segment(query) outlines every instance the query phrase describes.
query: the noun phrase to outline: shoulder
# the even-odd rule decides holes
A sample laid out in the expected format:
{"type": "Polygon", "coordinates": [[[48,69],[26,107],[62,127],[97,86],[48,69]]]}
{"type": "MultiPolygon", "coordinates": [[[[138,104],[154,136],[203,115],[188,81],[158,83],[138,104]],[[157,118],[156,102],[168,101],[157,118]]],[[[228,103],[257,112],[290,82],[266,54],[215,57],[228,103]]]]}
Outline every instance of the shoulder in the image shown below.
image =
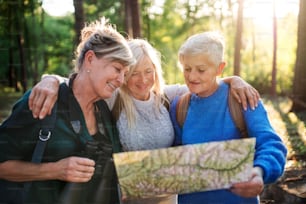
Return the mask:
{"type": "Polygon", "coordinates": [[[188,89],[186,85],[174,84],[172,85],[166,85],[164,88],[164,92],[166,96],[167,96],[170,101],[170,102],[177,96],[183,95],[184,93],[188,92],[188,89]]]}
{"type": "Polygon", "coordinates": [[[219,89],[225,90],[229,90],[229,88],[230,88],[228,84],[221,80],[218,81],[219,87],[219,89]]]}
{"type": "Polygon", "coordinates": [[[38,120],[34,118],[33,117],[31,110],[29,110],[28,102],[30,93],[31,93],[31,90],[28,90],[14,105],[11,114],[7,119],[3,122],[2,127],[15,127],[26,126],[38,120]]]}

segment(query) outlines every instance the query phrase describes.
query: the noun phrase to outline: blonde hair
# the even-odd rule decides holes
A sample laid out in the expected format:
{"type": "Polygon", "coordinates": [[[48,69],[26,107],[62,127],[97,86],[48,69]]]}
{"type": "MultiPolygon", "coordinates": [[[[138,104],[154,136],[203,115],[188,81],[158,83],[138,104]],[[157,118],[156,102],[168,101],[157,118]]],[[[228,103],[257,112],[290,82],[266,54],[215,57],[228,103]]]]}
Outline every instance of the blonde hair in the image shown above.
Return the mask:
{"type": "Polygon", "coordinates": [[[108,23],[109,20],[103,17],[99,20],[101,21],[96,21],[88,24],[82,29],[81,34],[81,41],[78,46],[75,53],[76,58],[75,61],[75,72],[78,72],[82,66],[86,52],[90,50],[94,51],[94,52],[98,58],[105,58],[111,61],[117,61],[124,66],[128,66],[132,65],[135,61],[127,43],[127,40],[118,32],[114,26],[108,23]]]}
{"type": "MultiPolygon", "coordinates": [[[[165,103],[169,103],[167,98],[165,97],[163,89],[164,89],[164,80],[162,74],[163,74],[161,64],[161,55],[150,43],[145,40],[141,39],[132,39],[127,42],[132,52],[134,57],[137,63],[130,67],[128,74],[126,75],[125,82],[129,80],[134,70],[144,57],[148,57],[152,62],[154,66],[155,70],[154,69],[155,77],[155,82],[151,90],[156,94],[155,101],[154,105],[156,109],[156,111],[160,111],[160,106],[165,103]]],[[[125,111],[127,118],[129,126],[132,127],[135,125],[135,109],[133,101],[128,87],[127,88],[127,83],[124,83],[119,89],[119,98],[117,101],[118,103],[115,108],[115,105],[113,110],[117,112],[114,117],[118,119],[121,111],[125,111]]]]}
{"type": "Polygon", "coordinates": [[[224,39],[220,32],[214,31],[208,31],[210,32],[205,32],[197,34],[191,36],[184,42],[180,48],[178,54],[178,58],[181,66],[185,55],[191,55],[204,54],[209,54],[211,60],[217,67],[224,59],[224,39]]]}

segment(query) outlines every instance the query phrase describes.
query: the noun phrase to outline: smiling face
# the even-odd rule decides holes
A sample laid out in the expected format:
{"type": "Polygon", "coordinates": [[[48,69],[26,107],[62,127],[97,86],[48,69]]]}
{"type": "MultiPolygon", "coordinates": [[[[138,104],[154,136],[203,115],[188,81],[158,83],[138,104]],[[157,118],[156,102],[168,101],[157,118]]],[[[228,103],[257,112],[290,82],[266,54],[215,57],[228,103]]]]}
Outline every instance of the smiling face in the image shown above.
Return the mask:
{"type": "Polygon", "coordinates": [[[216,91],[218,87],[217,76],[221,75],[225,65],[223,58],[224,54],[224,39],[222,35],[217,32],[211,31],[209,32],[204,32],[192,35],[183,43],[179,50],[179,62],[183,69],[186,84],[191,92],[196,94],[201,97],[206,97],[212,95],[216,91]]]}
{"type": "Polygon", "coordinates": [[[221,74],[224,68],[225,64],[223,62],[219,65],[215,65],[210,59],[209,54],[198,54],[194,55],[184,55],[180,60],[183,70],[185,82],[191,92],[196,94],[201,97],[206,97],[211,95],[217,90],[218,86],[217,80],[217,76],[221,74]]]}
{"type": "Polygon", "coordinates": [[[90,64],[90,72],[88,73],[90,76],[90,80],[91,86],[92,86],[95,93],[101,98],[110,98],[115,90],[120,87],[123,83],[125,74],[128,72],[128,67],[114,61],[110,61],[103,58],[97,58],[93,51],[89,51],[88,55],[90,64]]]}
{"type": "Polygon", "coordinates": [[[155,68],[152,62],[149,57],[145,56],[137,63],[137,64],[135,68],[134,68],[127,81],[127,87],[131,95],[135,98],[139,100],[148,100],[150,95],[150,90],[151,92],[153,85],[154,87],[155,79],[155,68]]]}

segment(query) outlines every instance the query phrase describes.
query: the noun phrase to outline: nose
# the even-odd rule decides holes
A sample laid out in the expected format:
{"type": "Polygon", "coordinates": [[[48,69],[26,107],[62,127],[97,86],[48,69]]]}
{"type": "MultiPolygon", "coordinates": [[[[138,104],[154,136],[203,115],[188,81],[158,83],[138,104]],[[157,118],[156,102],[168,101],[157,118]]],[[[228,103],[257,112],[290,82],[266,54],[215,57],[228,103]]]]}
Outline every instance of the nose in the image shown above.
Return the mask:
{"type": "Polygon", "coordinates": [[[118,81],[120,82],[120,86],[124,83],[125,73],[123,72],[121,72],[118,77],[118,81]]]}
{"type": "Polygon", "coordinates": [[[146,77],[145,73],[141,73],[140,77],[140,81],[141,79],[142,83],[146,83],[147,81],[147,75],[146,77]]]}
{"type": "Polygon", "coordinates": [[[196,71],[192,70],[188,73],[188,79],[191,81],[197,78],[197,74],[196,71]]]}

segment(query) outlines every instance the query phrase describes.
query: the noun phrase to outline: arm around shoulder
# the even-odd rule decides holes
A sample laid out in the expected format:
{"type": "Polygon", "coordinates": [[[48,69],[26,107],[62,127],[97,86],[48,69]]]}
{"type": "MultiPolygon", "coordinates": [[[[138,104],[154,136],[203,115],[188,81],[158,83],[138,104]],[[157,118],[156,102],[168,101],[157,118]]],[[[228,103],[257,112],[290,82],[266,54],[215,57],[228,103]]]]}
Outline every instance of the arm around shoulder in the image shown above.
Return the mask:
{"type": "Polygon", "coordinates": [[[59,83],[68,81],[68,79],[61,77],[57,75],[43,75],[42,80],[34,86],[31,92],[31,94],[29,98],[29,103],[28,103],[30,110],[32,110],[33,117],[43,119],[48,113],[50,116],[53,107],[58,97],[59,83]]]}

